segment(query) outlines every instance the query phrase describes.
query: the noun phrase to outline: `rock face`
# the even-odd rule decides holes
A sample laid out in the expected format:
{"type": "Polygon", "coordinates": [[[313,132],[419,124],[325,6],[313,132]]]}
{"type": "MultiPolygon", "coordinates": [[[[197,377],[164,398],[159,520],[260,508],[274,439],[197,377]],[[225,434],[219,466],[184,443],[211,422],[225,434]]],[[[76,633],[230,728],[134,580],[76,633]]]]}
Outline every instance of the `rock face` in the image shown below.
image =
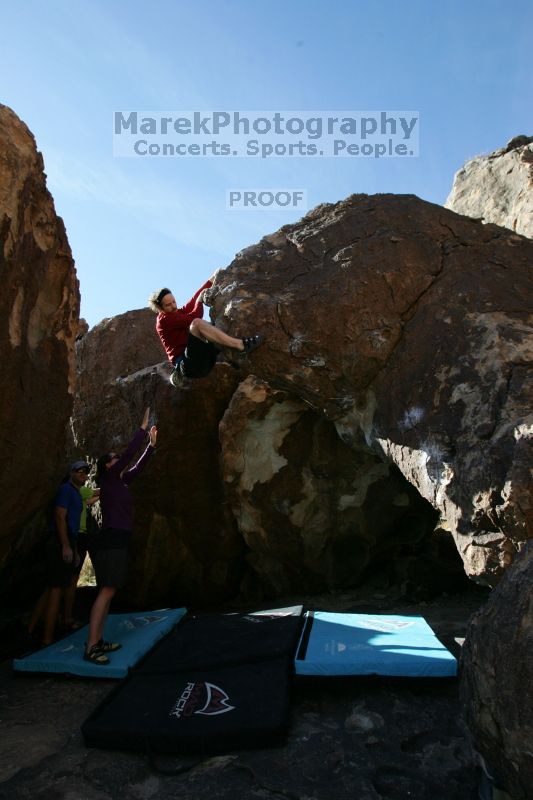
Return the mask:
{"type": "Polygon", "coordinates": [[[171,370],[166,363],[158,363],[164,354],[154,329],[154,314],[142,309],[107,320],[90,331],[79,343],[80,388],[75,405],[72,422],[76,448],[92,459],[109,450],[123,448],[139,425],[146,407],[152,407],[152,423],[158,426],[157,452],[132,487],[135,498],[135,531],[128,585],[122,598],[132,606],[209,604],[234,596],[238,591],[245,567],[243,542],[223,497],[220,477],[218,427],[238,380],[236,371],[221,363],[208,378],[189,383],[177,392],[167,381],[171,370]]]}
{"type": "MultiPolygon", "coordinates": [[[[355,196],[335,205],[320,206],[295,225],[287,226],[239,254],[217,278],[208,296],[214,322],[235,335],[262,330],[268,339],[239,370],[221,363],[207,380],[189,382],[179,392],[170,387],[151,312],[145,309],[106,320],[89,333],[80,321],[78,284],[65,232],[46,187],[42,159],[28,130],[10,110],[0,105],[0,264],[4,279],[2,331],[0,516],[4,521],[0,538],[0,577],[6,594],[18,585],[28,562],[39,517],[65,467],[66,429],[75,387],[74,342],[78,338],[78,395],[72,421],[75,454],[95,455],[125,445],[149,404],[160,428],[160,451],[136,488],[138,532],[134,547],[129,598],[138,602],[215,602],[241,591],[248,595],[331,590],[356,584],[372,564],[398,562],[408,581],[417,571],[410,558],[430,536],[439,512],[439,536],[425,551],[430,563],[437,563],[451,532],[469,576],[493,585],[533,535],[531,468],[533,331],[530,299],[533,242],[510,231],[464,217],[408,196],[355,196]],[[40,469],[29,475],[27,464],[38,456],[40,469]]],[[[514,209],[505,223],[524,231],[530,211],[533,139],[523,137],[489,158],[491,175],[523,171],[526,189],[514,192],[514,209]]]]}
{"type": "Polygon", "coordinates": [[[474,745],[486,761],[490,770],[494,772],[497,784],[503,787],[514,800],[529,800],[533,783],[533,755],[530,750],[533,739],[533,598],[531,590],[533,582],[533,548],[530,543],[525,552],[507,572],[484,608],[473,617],[468,628],[462,659],[462,699],[474,745]]]}
{"type": "Polygon", "coordinates": [[[238,385],[220,425],[224,487],[240,532],[248,548],[247,561],[269,595],[277,596],[325,589],[334,590],[352,586],[360,581],[370,564],[393,563],[412,546],[418,544],[433,530],[435,519],[429,506],[391,463],[385,463],[366,447],[350,448],[342,441],[331,422],[317,414],[298,398],[250,376],[238,385]]]}
{"type": "Polygon", "coordinates": [[[115,448],[129,436],[142,417],[143,410],[134,404],[131,410],[128,392],[132,381],[123,383],[123,379],[161,362],[162,350],[154,325],[154,314],[148,309],[139,309],[106,319],[81,336],[76,343],[77,389],[73,412],[74,452],[79,450],[87,455],[96,455],[108,448],[115,448]]]}
{"type": "Polygon", "coordinates": [[[0,381],[0,518],[2,522],[0,537],[0,582],[3,592],[24,579],[22,565],[32,541],[32,532],[22,532],[23,526],[48,500],[65,468],[66,429],[72,406],[75,378],[74,342],[76,337],[79,313],[79,292],[73,260],[62,221],[56,214],[52,198],[46,187],[42,156],[37,150],[33,135],[9,108],[0,105],[0,269],[3,287],[0,302],[0,347],[2,366],[0,381]],[[19,568],[15,574],[12,565],[16,562],[19,568]],[[31,463],[38,464],[38,469],[30,469],[31,463]]]}
{"type": "Polygon", "coordinates": [[[162,348],[155,330],[155,314],[146,308],[132,311],[104,320],[90,330],[90,338],[86,336],[87,330],[79,339],[76,345],[76,357],[78,373],[78,396],[83,395],[87,391],[96,390],[98,381],[102,384],[117,381],[146,367],[160,362],[162,358],[162,348]]]}
{"type": "Polygon", "coordinates": [[[533,237],[533,136],[517,136],[508,143],[506,147],[485,156],[479,156],[468,162],[456,173],[452,190],[446,202],[446,207],[458,213],[507,227],[516,232],[529,237],[533,237]]]}
{"type": "Polygon", "coordinates": [[[410,196],[355,196],[334,206],[323,206],[241,254],[218,277],[208,299],[217,324],[237,335],[260,329],[268,339],[238,370],[221,363],[207,380],[187,382],[179,391],[168,385],[168,366],[153,331],[154,317],[140,310],[103,323],[80,339],[80,393],[72,420],[78,449],[90,456],[125,445],[149,404],[160,429],[157,455],[137,485],[137,526],[128,601],[207,604],[242,593],[247,598],[340,589],[357,584],[371,567],[389,565],[393,576],[412,583],[423,570],[444,589],[451,571],[438,572],[451,533],[470,577],[493,584],[531,536],[531,319],[527,302],[533,242],[491,225],[484,225],[410,196]],[[437,539],[432,533],[438,511],[441,518],[437,539]]]}
{"type": "MultiPolygon", "coordinates": [[[[390,579],[396,578],[393,565],[396,559],[404,572],[405,562],[417,552],[434,527],[436,514],[397,470],[363,446],[355,450],[340,439],[333,425],[289,393],[269,388],[267,384],[222,362],[206,380],[189,381],[178,391],[168,384],[168,364],[143,365],[163,353],[158,340],[152,353],[154,317],[138,310],[106,322],[90,331],[79,343],[80,380],[73,418],[77,449],[94,458],[106,450],[123,448],[141,419],[144,407],[150,405],[159,430],[157,454],[133,487],[136,495],[136,522],[132,566],[125,594],[129,604],[210,604],[240,596],[249,600],[292,593],[354,586],[373,563],[390,563],[390,579]],[[100,366],[101,353],[105,353],[107,365],[100,366]]],[[[441,558],[430,579],[450,561],[441,558]]]]}
{"type": "MultiPolygon", "coordinates": [[[[208,297],[216,324],[237,334],[252,330],[264,330],[268,342],[253,354],[253,373],[274,388],[289,393],[294,414],[305,404],[334,425],[342,440],[355,449],[366,448],[386,462],[393,462],[421,495],[440,511],[454,537],[468,575],[493,584],[533,532],[533,514],[530,477],[533,334],[530,298],[533,243],[504,229],[467,219],[411,196],[353,196],[335,205],[318,207],[297,224],[285,227],[239,254],[226,271],[220,273],[208,297]]],[[[307,495],[302,485],[301,502],[304,509],[307,495]]]]}

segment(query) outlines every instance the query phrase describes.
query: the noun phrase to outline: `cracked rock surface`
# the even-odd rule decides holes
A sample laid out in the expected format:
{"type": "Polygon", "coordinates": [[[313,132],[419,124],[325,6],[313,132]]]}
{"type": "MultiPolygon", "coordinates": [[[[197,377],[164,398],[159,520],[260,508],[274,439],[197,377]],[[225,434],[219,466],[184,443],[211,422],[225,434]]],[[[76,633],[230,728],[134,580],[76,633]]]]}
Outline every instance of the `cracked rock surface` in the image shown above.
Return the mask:
{"type": "Polygon", "coordinates": [[[533,242],[504,229],[466,218],[412,196],[382,195],[354,195],[341,203],[319,206],[295,225],[288,225],[238,254],[226,270],[220,272],[209,294],[212,318],[223,328],[240,332],[263,331],[268,341],[251,356],[253,373],[276,389],[283,389],[334,424],[343,440],[355,448],[364,443],[370,451],[397,465],[409,482],[441,513],[454,538],[468,576],[493,584],[533,532],[533,509],[529,471],[531,461],[533,329],[531,309],[531,273],[533,242]]]}

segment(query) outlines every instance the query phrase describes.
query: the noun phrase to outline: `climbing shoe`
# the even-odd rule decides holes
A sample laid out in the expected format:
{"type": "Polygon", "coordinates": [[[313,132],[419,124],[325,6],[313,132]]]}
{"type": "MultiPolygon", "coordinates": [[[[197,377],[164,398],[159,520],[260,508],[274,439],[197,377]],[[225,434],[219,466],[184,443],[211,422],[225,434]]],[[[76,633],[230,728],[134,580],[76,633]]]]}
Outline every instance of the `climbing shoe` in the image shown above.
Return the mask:
{"type": "Polygon", "coordinates": [[[243,353],[245,356],[260,346],[264,341],[264,336],[261,334],[256,334],[256,335],[245,337],[242,339],[244,347],[243,353]]]}
{"type": "Polygon", "coordinates": [[[182,374],[181,370],[179,366],[174,369],[169,378],[171,385],[177,388],[181,387],[183,385],[184,377],[183,372],[182,374]]]}
{"type": "Polygon", "coordinates": [[[86,648],[83,656],[84,660],[88,661],[94,664],[101,665],[105,665],[110,663],[108,657],[100,650],[98,645],[94,645],[89,649],[86,648]]]}
{"type": "Polygon", "coordinates": [[[121,648],[123,646],[119,643],[109,642],[101,639],[93,646],[103,653],[113,652],[121,648]]]}

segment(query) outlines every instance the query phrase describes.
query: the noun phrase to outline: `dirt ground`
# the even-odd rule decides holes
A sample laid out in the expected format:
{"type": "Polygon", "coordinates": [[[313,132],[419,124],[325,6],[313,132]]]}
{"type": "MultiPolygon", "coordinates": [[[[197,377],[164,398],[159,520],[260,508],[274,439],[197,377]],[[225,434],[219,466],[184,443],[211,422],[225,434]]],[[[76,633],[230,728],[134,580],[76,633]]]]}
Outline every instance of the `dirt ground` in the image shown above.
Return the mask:
{"type": "MultiPolygon", "coordinates": [[[[323,679],[311,682],[295,678],[292,693],[291,719],[287,739],[276,748],[233,752],[223,756],[199,759],[176,756],[157,757],[157,764],[140,754],[89,749],[84,745],[79,727],[116,681],[13,674],[10,659],[24,648],[23,614],[5,626],[0,663],[0,800],[178,800],[235,800],[270,799],[317,800],[476,800],[478,777],[475,757],[462,723],[457,679],[429,680],[378,678],[323,679]]],[[[307,608],[338,611],[409,614],[423,615],[446,646],[458,657],[469,617],[486,601],[487,592],[472,585],[459,593],[416,604],[404,603],[393,592],[365,591],[308,598],[288,598],[278,606],[300,602],[307,608]]],[[[86,615],[91,591],[81,591],[78,612],[86,615]]]]}

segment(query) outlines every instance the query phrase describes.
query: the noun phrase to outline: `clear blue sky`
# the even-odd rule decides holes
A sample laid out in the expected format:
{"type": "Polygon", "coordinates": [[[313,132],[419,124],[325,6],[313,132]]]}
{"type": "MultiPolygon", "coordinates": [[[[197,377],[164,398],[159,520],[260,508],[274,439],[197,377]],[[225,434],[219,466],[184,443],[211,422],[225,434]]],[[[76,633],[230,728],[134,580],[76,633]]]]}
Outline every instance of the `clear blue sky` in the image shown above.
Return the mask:
{"type": "Polygon", "coordinates": [[[309,208],[359,192],[414,193],[428,201],[444,204],[455,172],[468,158],[503,146],[513,135],[533,133],[533,82],[531,78],[531,39],[533,6],[530,0],[403,0],[197,0],[185,3],[180,0],[23,0],[4,3],[0,15],[0,101],[9,106],[31,127],[44,158],[49,187],[65,224],[77,267],[82,293],[82,314],[92,326],[104,318],[144,305],[151,290],[167,284],[184,303],[216,268],[227,266],[237,251],[302,214],[288,211],[227,211],[226,190],[233,188],[305,188],[309,208]],[[299,111],[415,110],[420,112],[420,157],[404,159],[322,158],[318,159],[114,158],[111,121],[114,110],[142,111],[240,110],[299,111]]]}

